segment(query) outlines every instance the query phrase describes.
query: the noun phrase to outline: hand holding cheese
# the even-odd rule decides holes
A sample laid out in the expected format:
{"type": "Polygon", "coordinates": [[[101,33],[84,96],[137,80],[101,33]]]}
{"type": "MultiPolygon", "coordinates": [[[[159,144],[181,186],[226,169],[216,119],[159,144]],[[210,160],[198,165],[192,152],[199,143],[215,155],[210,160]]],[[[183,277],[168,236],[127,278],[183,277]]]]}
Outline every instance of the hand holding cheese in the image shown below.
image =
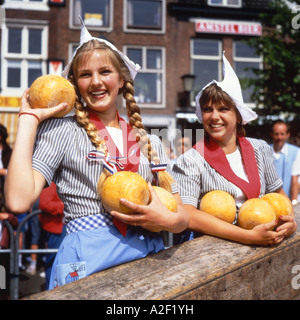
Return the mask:
{"type": "Polygon", "coordinates": [[[136,204],[148,204],[150,200],[150,192],[147,183],[138,173],[126,171],[121,171],[115,173],[107,178],[106,179],[101,190],[101,194],[100,194],[104,208],[109,212],[114,211],[130,214],[135,212],[135,211],[123,205],[119,200],[123,198],[136,204]]]}

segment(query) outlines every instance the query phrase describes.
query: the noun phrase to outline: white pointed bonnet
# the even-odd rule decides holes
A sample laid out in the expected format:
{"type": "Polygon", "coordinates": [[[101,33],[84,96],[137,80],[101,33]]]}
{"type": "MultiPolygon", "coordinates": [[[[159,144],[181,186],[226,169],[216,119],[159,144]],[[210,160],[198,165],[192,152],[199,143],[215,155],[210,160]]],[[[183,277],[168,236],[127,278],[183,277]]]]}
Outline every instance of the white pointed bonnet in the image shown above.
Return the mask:
{"type": "Polygon", "coordinates": [[[91,40],[96,40],[104,43],[108,46],[113,50],[117,52],[125,63],[129,70],[133,81],[138,71],[141,67],[137,64],[136,64],[132,61],[123,53],[116,48],[113,44],[108,41],[104,39],[93,37],[91,35],[87,29],[81,17],[79,15],[79,18],[81,22],[81,27],[80,44],[75,51],[71,60],[65,68],[62,73],[63,77],[67,78],[69,72],[71,67],[72,62],[78,50],[82,45],[91,40]]]}
{"type": "Polygon", "coordinates": [[[251,108],[244,104],[243,99],[241,87],[238,78],[233,69],[228,61],[225,56],[225,52],[223,52],[223,73],[224,79],[220,82],[214,80],[209,83],[204,87],[202,89],[198,94],[195,99],[196,105],[196,114],[201,124],[202,122],[202,116],[200,102],[200,98],[204,90],[210,85],[214,83],[227,93],[235,103],[237,108],[242,116],[243,124],[245,124],[257,118],[257,115],[251,108]]]}

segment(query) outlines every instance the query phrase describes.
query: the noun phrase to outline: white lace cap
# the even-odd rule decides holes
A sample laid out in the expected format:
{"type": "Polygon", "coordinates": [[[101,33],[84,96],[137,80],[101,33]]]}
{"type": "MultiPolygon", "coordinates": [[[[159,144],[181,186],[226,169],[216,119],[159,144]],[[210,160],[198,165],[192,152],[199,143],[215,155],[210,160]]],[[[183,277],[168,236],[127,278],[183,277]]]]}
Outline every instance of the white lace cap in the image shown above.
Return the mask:
{"type": "Polygon", "coordinates": [[[129,70],[133,81],[139,69],[141,68],[140,65],[136,64],[132,61],[123,53],[116,48],[113,44],[108,41],[104,39],[93,37],[91,35],[87,29],[81,17],[79,15],[79,18],[81,22],[81,29],[80,44],[75,51],[71,60],[68,64],[64,69],[62,73],[63,78],[64,76],[66,79],[68,75],[71,67],[72,62],[78,50],[82,45],[91,40],[96,40],[104,43],[108,46],[113,50],[117,52],[125,63],[129,70]]]}
{"type": "Polygon", "coordinates": [[[238,78],[233,69],[228,61],[225,56],[225,52],[223,52],[223,73],[224,79],[220,82],[214,80],[209,83],[204,87],[202,89],[197,95],[195,99],[196,105],[196,115],[202,124],[202,116],[200,102],[200,98],[202,94],[203,90],[204,90],[210,85],[214,83],[227,93],[235,103],[237,108],[242,116],[243,124],[245,124],[256,119],[258,115],[251,108],[244,104],[240,83],[238,78]]]}

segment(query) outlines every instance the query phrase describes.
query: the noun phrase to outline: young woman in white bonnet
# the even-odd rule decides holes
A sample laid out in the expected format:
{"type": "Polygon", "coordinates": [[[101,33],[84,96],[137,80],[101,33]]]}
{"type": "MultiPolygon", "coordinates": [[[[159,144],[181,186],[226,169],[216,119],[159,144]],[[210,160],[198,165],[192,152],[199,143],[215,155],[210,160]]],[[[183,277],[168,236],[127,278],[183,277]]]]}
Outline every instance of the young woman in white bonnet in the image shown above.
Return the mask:
{"type": "Polygon", "coordinates": [[[195,146],[179,158],[173,168],[173,176],[177,181],[183,204],[190,216],[189,229],[193,231],[189,235],[191,239],[199,233],[203,233],[247,244],[270,245],[280,243],[284,238],[295,232],[297,226],[293,216],[283,216],[280,226],[271,231],[277,224],[277,220],[257,226],[250,230],[243,229],[234,224],[226,222],[198,209],[199,204],[203,196],[210,191],[221,190],[228,192],[234,197],[237,209],[248,199],[260,197],[266,193],[275,192],[283,194],[281,178],[276,173],[271,149],[265,141],[246,137],[243,125],[257,118],[256,113],[243,103],[242,93],[239,81],[224,53],[223,58],[223,68],[224,78],[222,82],[213,81],[206,85],[199,93],[196,98],[196,114],[203,126],[204,132],[204,139],[199,141],[195,146]]]}
{"type": "Polygon", "coordinates": [[[158,252],[164,248],[163,242],[159,233],[146,230],[154,227],[158,230],[166,230],[172,232],[180,232],[187,228],[189,219],[188,215],[181,207],[176,183],[166,171],[157,173],[150,170],[157,165],[166,163],[167,159],[159,137],[147,135],[143,127],[140,113],[133,96],[133,80],[139,68],[108,41],[91,37],[83,23],[80,45],[62,74],[72,82],[78,96],[74,107],[76,116],[67,116],[63,118],[50,118],[65,107],[65,103],[50,109],[31,109],[27,101],[28,89],[24,92],[18,125],[17,137],[8,171],[6,187],[7,203],[13,212],[25,212],[35,202],[44,187],[54,181],[57,187],[57,192],[64,204],[64,219],[67,226],[67,234],[58,251],[52,270],[49,288],[53,288],[84,277],[99,271],[158,252]],[[111,158],[117,156],[124,170],[137,172],[148,182],[152,200],[149,205],[140,206],[124,201],[124,204],[136,210],[136,214],[127,215],[116,212],[108,213],[102,205],[98,190],[101,190],[101,184],[109,174],[102,162],[91,161],[89,155],[94,149],[105,154],[105,160],[108,164],[111,158]],[[178,211],[174,213],[169,211],[159,200],[151,186],[154,180],[173,193],[178,201],[178,211]],[[121,93],[124,97],[127,109],[129,124],[118,115],[117,108],[117,98],[121,93]],[[135,153],[128,152],[134,148],[135,153]]]}

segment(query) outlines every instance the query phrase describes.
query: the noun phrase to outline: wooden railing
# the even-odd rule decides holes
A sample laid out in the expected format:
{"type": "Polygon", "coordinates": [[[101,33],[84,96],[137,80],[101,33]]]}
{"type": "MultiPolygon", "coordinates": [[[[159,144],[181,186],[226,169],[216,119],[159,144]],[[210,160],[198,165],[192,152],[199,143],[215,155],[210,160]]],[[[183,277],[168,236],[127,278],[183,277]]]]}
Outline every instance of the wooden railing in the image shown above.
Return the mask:
{"type": "MultiPolygon", "coordinates": [[[[208,299],[298,299],[300,295],[300,232],[298,231],[278,245],[270,247],[244,245],[206,235],[191,241],[175,246],[151,256],[106,270],[58,288],[33,295],[25,298],[35,300],[50,299],[61,300],[65,299],[128,300],[142,300],[208,299]]],[[[298,225],[300,225],[300,205],[296,205],[295,212],[298,225]]]]}

